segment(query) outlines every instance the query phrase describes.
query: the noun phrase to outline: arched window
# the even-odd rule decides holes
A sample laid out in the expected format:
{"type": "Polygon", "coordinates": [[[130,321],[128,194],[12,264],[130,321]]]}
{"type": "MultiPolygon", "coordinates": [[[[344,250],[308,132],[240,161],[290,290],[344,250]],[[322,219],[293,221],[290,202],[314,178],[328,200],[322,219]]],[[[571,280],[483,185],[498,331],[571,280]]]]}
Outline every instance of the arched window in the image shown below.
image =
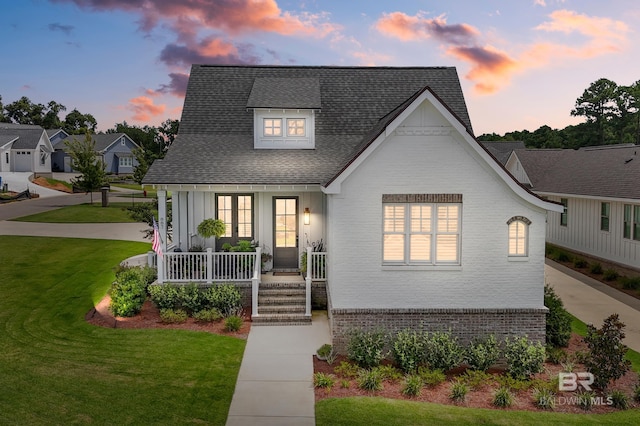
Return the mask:
{"type": "Polygon", "coordinates": [[[528,228],[531,223],[532,222],[525,217],[519,216],[515,216],[507,221],[508,229],[508,255],[514,257],[524,257],[528,256],[528,228]]]}

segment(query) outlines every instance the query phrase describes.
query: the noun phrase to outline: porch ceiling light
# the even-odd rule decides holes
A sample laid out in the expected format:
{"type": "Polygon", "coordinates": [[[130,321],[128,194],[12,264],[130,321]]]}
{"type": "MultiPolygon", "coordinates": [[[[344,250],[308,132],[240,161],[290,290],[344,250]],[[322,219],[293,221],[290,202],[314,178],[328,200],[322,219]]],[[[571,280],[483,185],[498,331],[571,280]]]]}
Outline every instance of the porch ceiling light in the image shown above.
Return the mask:
{"type": "Polygon", "coordinates": [[[304,212],[304,225],[309,225],[310,223],[310,209],[307,207],[305,207],[304,212]]]}

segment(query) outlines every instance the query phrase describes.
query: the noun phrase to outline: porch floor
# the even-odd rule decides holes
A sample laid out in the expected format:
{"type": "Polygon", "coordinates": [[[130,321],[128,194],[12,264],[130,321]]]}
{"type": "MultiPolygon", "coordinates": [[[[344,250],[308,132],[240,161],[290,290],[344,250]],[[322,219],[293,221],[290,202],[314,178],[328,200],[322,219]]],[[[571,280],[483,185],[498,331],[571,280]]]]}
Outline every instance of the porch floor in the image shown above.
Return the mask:
{"type": "Polygon", "coordinates": [[[264,283],[304,283],[305,281],[304,277],[300,274],[296,275],[276,275],[272,272],[268,272],[261,275],[261,282],[264,283]]]}

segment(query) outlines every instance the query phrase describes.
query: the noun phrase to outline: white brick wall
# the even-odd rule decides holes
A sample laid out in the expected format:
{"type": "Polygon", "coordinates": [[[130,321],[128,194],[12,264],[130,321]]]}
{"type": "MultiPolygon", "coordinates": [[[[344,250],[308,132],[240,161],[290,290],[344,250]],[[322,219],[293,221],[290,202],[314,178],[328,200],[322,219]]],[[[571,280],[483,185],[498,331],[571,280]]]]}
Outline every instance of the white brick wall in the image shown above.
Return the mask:
{"type": "MultiPolygon", "coordinates": [[[[545,211],[528,203],[514,193],[478,155],[459,134],[451,128],[451,135],[390,136],[364,163],[343,182],[340,194],[328,196],[328,240],[331,246],[328,283],[333,308],[538,308],[543,307],[545,211]],[[382,269],[382,194],[441,193],[463,194],[462,219],[461,267],[456,270],[415,270],[391,271],[382,269]],[[507,220],[514,216],[526,216],[532,223],[529,229],[529,260],[524,262],[509,261],[507,254],[507,220]]],[[[442,133],[443,127],[437,127],[434,134],[442,133]]],[[[420,109],[413,114],[424,114],[426,109],[420,109]]],[[[434,118],[423,121],[433,125],[434,118]]],[[[416,118],[409,120],[415,127],[416,118]]]]}

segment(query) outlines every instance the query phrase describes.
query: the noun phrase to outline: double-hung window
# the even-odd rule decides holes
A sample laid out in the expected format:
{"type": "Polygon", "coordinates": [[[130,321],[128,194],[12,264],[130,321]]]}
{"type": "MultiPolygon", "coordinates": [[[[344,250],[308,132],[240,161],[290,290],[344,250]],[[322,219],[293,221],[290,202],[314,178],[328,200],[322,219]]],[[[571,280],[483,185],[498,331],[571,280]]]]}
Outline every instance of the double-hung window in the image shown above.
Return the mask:
{"type": "Polygon", "coordinates": [[[560,225],[563,226],[567,226],[568,220],[568,199],[566,198],[561,198],[561,203],[564,207],[563,211],[560,215],[560,225]]]}
{"type": "Polygon", "coordinates": [[[460,255],[461,202],[423,202],[447,198],[445,194],[427,194],[425,195],[395,195],[383,196],[383,264],[388,265],[460,265],[460,255]],[[393,201],[386,203],[384,199],[393,201]],[[400,202],[404,199],[411,200],[400,202]]]}
{"type": "Polygon", "coordinates": [[[610,214],[610,203],[606,202],[601,202],[601,206],[600,227],[601,231],[605,231],[608,232],[609,230],[610,214]]]}
{"type": "Polygon", "coordinates": [[[628,239],[632,239],[640,242],[640,205],[631,205],[625,204],[624,207],[623,230],[623,238],[628,239]]]}

